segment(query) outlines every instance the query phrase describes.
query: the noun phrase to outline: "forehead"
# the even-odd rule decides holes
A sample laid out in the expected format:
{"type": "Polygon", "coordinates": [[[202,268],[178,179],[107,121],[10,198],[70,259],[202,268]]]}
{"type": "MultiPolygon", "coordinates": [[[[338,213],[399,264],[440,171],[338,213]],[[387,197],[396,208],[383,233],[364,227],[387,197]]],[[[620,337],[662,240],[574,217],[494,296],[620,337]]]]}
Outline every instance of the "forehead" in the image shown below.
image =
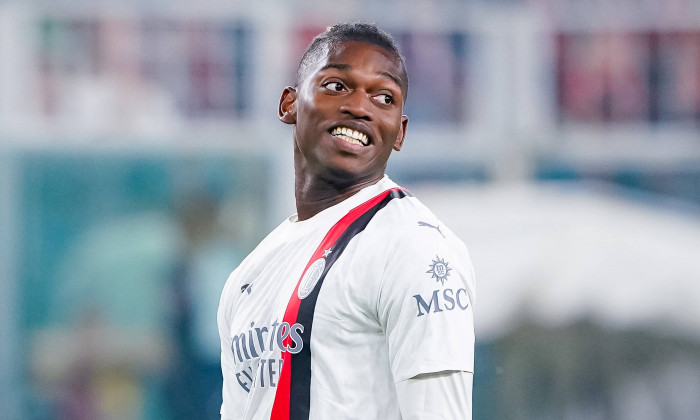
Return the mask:
{"type": "Polygon", "coordinates": [[[364,41],[346,41],[332,44],[315,57],[314,63],[310,67],[308,76],[312,77],[318,73],[328,68],[339,68],[349,71],[355,71],[382,76],[390,76],[397,81],[400,80],[401,72],[401,67],[400,62],[397,56],[380,46],[364,41]]]}

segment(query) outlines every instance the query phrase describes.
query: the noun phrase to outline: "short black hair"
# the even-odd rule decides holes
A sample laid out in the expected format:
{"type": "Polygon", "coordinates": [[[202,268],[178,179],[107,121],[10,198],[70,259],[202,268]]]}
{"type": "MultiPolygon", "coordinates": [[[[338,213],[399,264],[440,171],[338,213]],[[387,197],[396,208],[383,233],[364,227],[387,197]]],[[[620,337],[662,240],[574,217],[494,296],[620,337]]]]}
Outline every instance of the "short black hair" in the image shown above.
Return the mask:
{"type": "Polygon", "coordinates": [[[405,59],[400,52],[399,47],[390,34],[380,29],[374,23],[358,22],[353,23],[340,23],[327,28],[325,31],[317,35],[309,45],[302,56],[297,69],[296,80],[297,85],[301,84],[309,67],[319,59],[321,55],[327,54],[331,47],[338,44],[349,41],[357,41],[370,43],[384,49],[396,57],[399,62],[400,71],[399,78],[402,91],[405,102],[408,92],[408,77],[406,69],[405,59]]]}

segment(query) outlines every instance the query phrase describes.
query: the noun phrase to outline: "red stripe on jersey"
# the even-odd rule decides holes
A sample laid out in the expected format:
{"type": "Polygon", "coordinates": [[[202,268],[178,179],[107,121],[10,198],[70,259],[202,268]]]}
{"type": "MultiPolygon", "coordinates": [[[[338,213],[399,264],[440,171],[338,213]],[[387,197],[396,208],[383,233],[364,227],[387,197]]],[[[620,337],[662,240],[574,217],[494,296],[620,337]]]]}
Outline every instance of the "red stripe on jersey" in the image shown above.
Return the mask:
{"type": "MultiPolygon", "coordinates": [[[[309,260],[296,286],[288,303],[283,320],[290,326],[296,323],[301,300],[298,296],[298,288],[308,269],[318,259],[324,257],[324,251],[332,248],[351,224],[386,198],[394,191],[406,191],[401,188],[392,188],[381,193],[356,207],[349,212],[334,225],[333,225],[309,260]]],[[[290,420],[291,370],[291,352],[283,351],[282,356],[283,360],[282,369],[278,383],[270,420],[290,420]]],[[[293,345],[290,337],[285,337],[285,345],[293,345]]]]}

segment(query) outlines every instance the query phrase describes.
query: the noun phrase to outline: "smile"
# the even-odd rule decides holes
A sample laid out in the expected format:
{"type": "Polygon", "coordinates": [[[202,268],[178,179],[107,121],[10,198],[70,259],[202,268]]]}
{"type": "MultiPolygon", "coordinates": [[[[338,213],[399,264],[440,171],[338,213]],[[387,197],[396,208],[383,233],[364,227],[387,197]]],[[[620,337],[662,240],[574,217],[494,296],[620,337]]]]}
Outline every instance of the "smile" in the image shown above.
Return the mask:
{"type": "Polygon", "coordinates": [[[369,139],[367,135],[356,130],[351,129],[346,127],[335,127],[331,132],[332,135],[342,139],[350,143],[355,144],[366,146],[369,144],[369,139]]]}

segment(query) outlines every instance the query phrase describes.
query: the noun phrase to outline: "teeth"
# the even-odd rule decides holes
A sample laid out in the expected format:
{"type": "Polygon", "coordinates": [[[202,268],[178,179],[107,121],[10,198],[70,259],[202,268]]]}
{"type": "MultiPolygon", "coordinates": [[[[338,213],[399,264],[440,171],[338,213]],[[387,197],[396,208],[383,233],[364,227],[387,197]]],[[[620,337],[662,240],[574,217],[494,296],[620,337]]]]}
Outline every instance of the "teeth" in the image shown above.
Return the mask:
{"type": "Polygon", "coordinates": [[[338,137],[344,140],[353,144],[362,145],[363,145],[360,141],[342,134],[338,136],[338,137]]]}
{"type": "Polygon", "coordinates": [[[369,141],[368,137],[364,133],[345,127],[336,127],[331,134],[351,143],[355,144],[364,145],[368,145],[369,141]]]}

